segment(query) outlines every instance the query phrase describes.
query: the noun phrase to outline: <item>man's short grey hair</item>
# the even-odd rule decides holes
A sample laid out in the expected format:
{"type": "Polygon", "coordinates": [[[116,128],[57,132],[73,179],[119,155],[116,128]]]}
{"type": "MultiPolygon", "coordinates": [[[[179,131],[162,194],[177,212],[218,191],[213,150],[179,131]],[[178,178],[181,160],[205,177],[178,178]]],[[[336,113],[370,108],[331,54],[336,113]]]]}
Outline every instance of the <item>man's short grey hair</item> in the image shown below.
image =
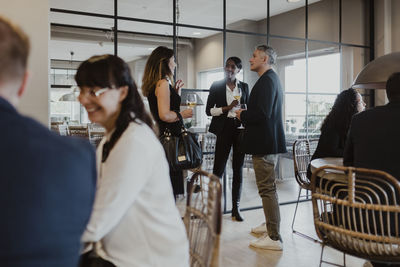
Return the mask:
{"type": "Polygon", "coordinates": [[[268,59],[268,64],[271,65],[272,65],[276,64],[277,54],[273,48],[267,45],[258,45],[256,48],[257,50],[262,51],[267,55],[268,55],[269,61],[268,59]]]}

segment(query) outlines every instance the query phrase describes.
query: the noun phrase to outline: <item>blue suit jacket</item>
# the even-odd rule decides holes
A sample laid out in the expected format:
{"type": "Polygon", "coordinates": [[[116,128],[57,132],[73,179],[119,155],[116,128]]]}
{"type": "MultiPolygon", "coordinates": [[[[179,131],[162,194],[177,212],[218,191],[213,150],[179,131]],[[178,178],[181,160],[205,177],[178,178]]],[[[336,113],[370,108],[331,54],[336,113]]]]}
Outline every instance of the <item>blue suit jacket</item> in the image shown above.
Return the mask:
{"type": "Polygon", "coordinates": [[[81,246],[80,239],[89,219],[94,199],[96,178],[95,157],[94,150],[87,141],[58,136],[32,119],[22,116],[4,99],[0,97],[0,210],[1,214],[0,225],[0,267],[8,266],[45,267],[49,266],[66,267],[77,266],[81,246]]]}

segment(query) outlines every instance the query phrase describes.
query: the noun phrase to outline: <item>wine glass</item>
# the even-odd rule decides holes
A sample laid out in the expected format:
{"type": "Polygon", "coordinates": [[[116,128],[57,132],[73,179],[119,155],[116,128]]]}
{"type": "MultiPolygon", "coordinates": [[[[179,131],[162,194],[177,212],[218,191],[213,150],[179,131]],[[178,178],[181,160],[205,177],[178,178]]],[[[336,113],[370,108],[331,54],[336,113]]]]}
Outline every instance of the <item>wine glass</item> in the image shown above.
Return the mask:
{"type": "Polygon", "coordinates": [[[190,107],[188,108],[192,109],[196,106],[197,102],[197,95],[193,93],[189,93],[188,95],[187,93],[186,104],[190,107]]]}
{"type": "MultiPolygon", "coordinates": [[[[186,99],[186,104],[189,108],[190,109],[194,109],[197,103],[197,95],[194,93],[188,93],[186,99]]],[[[190,128],[192,126],[192,122],[193,122],[192,118],[188,118],[184,120],[184,121],[186,128],[190,128]]]]}
{"type": "MultiPolygon", "coordinates": [[[[240,104],[240,108],[244,110],[247,110],[247,104],[240,104]]],[[[241,123],[239,127],[236,128],[238,129],[245,129],[245,128],[242,123],[241,123]]]]}
{"type": "Polygon", "coordinates": [[[240,106],[241,90],[239,88],[238,90],[233,92],[233,95],[234,99],[238,101],[238,103],[237,108],[241,107],[240,106]]]}

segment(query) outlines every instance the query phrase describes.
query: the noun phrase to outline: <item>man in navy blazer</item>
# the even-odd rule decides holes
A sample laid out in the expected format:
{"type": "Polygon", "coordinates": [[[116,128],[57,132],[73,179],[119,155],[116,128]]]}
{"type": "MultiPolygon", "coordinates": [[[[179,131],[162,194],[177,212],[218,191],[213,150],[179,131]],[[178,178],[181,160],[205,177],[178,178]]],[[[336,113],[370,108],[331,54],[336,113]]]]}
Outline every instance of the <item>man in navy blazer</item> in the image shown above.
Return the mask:
{"type": "Polygon", "coordinates": [[[95,191],[96,173],[94,152],[89,143],[85,141],[59,136],[32,119],[19,114],[15,107],[24,91],[28,77],[26,68],[29,51],[29,39],[19,28],[4,18],[0,17],[0,177],[0,209],[1,213],[0,228],[0,266],[37,267],[66,267],[77,266],[81,247],[80,238],[90,217],[95,191]]]}
{"type": "MultiPolygon", "coordinates": [[[[388,79],[386,85],[386,91],[389,103],[383,106],[375,107],[357,114],[353,116],[346,141],[344,152],[343,164],[346,166],[352,166],[362,168],[375,169],[385,171],[400,181],[400,165],[398,161],[398,154],[400,150],[400,143],[397,142],[400,135],[400,127],[398,123],[400,120],[400,72],[392,74],[388,79]]],[[[386,263],[371,262],[371,265],[375,267],[392,266],[399,266],[386,263]]],[[[397,225],[392,220],[392,226],[397,225]]]]}
{"type": "Polygon", "coordinates": [[[389,103],[383,106],[378,106],[357,114],[353,116],[350,126],[344,152],[344,157],[343,162],[345,166],[350,166],[381,170],[387,172],[400,181],[400,165],[397,160],[400,149],[400,145],[397,141],[400,135],[400,126],[397,124],[400,119],[400,72],[392,74],[388,79],[386,85],[386,91],[389,103]]]}
{"type": "Polygon", "coordinates": [[[244,220],[240,213],[239,207],[243,176],[242,172],[245,155],[240,148],[243,129],[239,129],[240,122],[236,119],[236,115],[233,108],[239,104],[247,104],[249,92],[247,83],[237,80],[236,75],[242,70],[242,61],[237,57],[231,57],[227,59],[225,66],[225,79],[212,83],[207,101],[206,114],[213,117],[208,131],[217,135],[214,162],[213,173],[219,177],[223,175],[230,152],[232,147],[233,154],[232,159],[233,178],[232,185],[232,218],[237,221],[242,221],[244,220]],[[234,96],[240,97],[240,103],[234,96]]]}
{"type": "Polygon", "coordinates": [[[246,154],[252,154],[253,165],[259,194],[262,199],[263,208],[266,221],[266,226],[263,224],[258,227],[252,229],[252,232],[258,233],[267,231],[268,233],[259,239],[250,243],[251,246],[264,249],[275,250],[282,250],[282,243],[279,230],[280,224],[280,215],[278,198],[276,190],[274,167],[276,163],[276,154],[287,152],[282,117],[282,104],[283,94],[279,78],[272,68],[276,61],[276,52],[270,47],[265,45],[261,45],[256,48],[250,61],[250,66],[251,70],[257,72],[259,77],[250,94],[247,110],[237,110],[237,116],[245,125],[245,130],[243,144],[243,149],[246,154]]]}

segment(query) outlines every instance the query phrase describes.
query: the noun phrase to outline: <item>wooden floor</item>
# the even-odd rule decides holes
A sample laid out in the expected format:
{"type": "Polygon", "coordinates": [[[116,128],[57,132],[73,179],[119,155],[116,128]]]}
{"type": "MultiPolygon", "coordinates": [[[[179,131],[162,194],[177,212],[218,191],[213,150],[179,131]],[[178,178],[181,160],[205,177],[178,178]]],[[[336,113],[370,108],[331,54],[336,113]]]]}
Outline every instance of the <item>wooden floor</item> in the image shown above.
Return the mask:
{"type": "MultiPolygon", "coordinates": [[[[283,241],[283,251],[281,252],[250,248],[248,243],[257,237],[250,234],[251,228],[258,225],[264,221],[263,209],[241,212],[246,221],[242,222],[232,221],[230,214],[223,215],[223,220],[222,231],[216,264],[213,266],[228,267],[242,266],[249,267],[269,266],[286,267],[310,267],[319,266],[321,250],[321,245],[292,233],[291,224],[295,207],[295,204],[280,205],[281,217],[281,233],[283,241]]],[[[262,204],[258,194],[253,171],[244,171],[244,180],[241,207],[259,206],[262,204]]],[[[309,201],[300,203],[295,228],[297,230],[317,238],[314,228],[312,212],[312,203],[309,201]]],[[[281,203],[288,201],[297,199],[298,187],[293,177],[278,181],[278,195],[281,203]]],[[[329,248],[325,248],[324,259],[339,264],[343,264],[343,254],[335,250],[329,248]]],[[[359,267],[363,266],[364,260],[346,255],[346,266],[351,267],[359,267]]],[[[178,199],[177,204],[178,208],[184,213],[185,199],[183,196],[178,199]]],[[[230,209],[230,195],[229,191],[227,195],[228,205],[228,209],[230,209]]],[[[227,190],[230,191],[230,185],[227,185],[227,190]]],[[[324,263],[322,266],[333,266],[324,263]]]]}
{"type": "MultiPolygon", "coordinates": [[[[230,214],[223,215],[223,225],[218,258],[218,266],[223,266],[232,267],[237,266],[256,267],[267,266],[288,267],[292,266],[299,267],[306,267],[319,266],[320,255],[321,251],[321,245],[292,233],[291,228],[291,223],[295,205],[290,205],[280,206],[281,216],[281,233],[283,241],[283,252],[270,251],[259,249],[254,249],[249,247],[249,242],[257,237],[250,234],[250,228],[258,225],[265,220],[262,209],[243,212],[245,218],[245,222],[240,222],[232,221],[230,214]]],[[[316,236],[312,219],[311,201],[299,204],[298,216],[296,220],[296,229],[309,235],[316,236]]],[[[329,248],[325,248],[324,259],[339,264],[343,264],[343,254],[335,250],[329,248]]],[[[346,266],[353,267],[359,267],[363,266],[364,260],[346,255],[346,266]]],[[[322,266],[333,266],[324,263],[322,266]]]]}

